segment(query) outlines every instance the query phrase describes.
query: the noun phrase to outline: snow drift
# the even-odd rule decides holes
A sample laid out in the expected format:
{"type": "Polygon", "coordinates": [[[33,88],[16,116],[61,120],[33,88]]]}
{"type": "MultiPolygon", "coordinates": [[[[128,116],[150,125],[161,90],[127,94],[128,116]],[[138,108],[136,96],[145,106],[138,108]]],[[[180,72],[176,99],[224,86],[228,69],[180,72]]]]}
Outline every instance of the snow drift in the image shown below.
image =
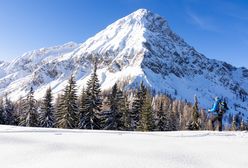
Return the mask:
{"type": "Polygon", "coordinates": [[[135,168],[139,167],[146,168],[183,168],[239,168],[246,168],[248,164],[247,156],[248,154],[248,132],[211,132],[207,131],[185,132],[181,131],[177,132],[153,132],[149,133],[135,132],[96,131],[84,130],[46,129],[48,128],[30,128],[6,126],[0,126],[0,155],[1,167],[8,168],[49,168],[53,167],[68,168],[76,168],[81,167],[94,168],[98,167],[107,168],[135,168]]]}

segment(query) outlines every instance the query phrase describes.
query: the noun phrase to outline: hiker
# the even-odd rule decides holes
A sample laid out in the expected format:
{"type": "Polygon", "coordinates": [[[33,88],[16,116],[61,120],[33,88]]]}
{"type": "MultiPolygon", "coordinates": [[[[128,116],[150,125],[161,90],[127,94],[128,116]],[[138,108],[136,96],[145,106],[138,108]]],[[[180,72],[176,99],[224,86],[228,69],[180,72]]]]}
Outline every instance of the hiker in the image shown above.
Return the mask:
{"type": "Polygon", "coordinates": [[[218,130],[221,131],[222,131],[222,121],[223,115],[228,109],[227,104],[226,102],[221,100],[220,98],[216,97],[215,100],[214,104],[212,108],[213,109],[209,109],[208,112],[212,113],[213,115],[211,119],[211,122],[213,130],[214,130],[214,125],[217,120],[218,122],[218,130]]]}

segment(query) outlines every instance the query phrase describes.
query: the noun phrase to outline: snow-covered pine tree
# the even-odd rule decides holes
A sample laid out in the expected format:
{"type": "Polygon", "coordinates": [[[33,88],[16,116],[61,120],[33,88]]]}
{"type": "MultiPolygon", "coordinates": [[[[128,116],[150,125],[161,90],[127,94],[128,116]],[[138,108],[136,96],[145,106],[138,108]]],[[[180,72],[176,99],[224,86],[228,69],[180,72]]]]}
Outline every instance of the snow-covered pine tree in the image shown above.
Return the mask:
{"type": "Polygon", "coordinates": [[[168,123],[168,119],[166,114],[164,110],[164,105],[163,101],[161,101],[159,107],[159,109],[157,113],[157,118],[158,122],[156,126],[157,130],[160,131],[165,131],[165,126],[167,121],[168,123]]]}
{"type": "Polygon", "coordinates": [[[86,129],[101,129],[101,121],[100,114],[102,103],[102,101],[100,95],[101,92],[100,87],[99,81],[96,73],[97,69],[97,61],[95,61],[94,68],[94,70],[91,76],[91,77],[87,83],[86,94],[85,106],[83,107],[84,111],[84,114],[81,116],[79,124],[79,128],[86,129]]]}
{"type": "Polygon", "coordinates": [[[130,114],[129,105],[128,96],[126,95],[124,95],[124,97],[123,101],[120,102],[120,108],[122,112],[123,116],[122,118],[124,126],[124,130],[125,130],[129,131],[131,127],[131,121],[130,114]]]}
{"type": "Polygon", "coordinates": [[[0,99],[0,124],[5,124],[4,111],[3,99],[1,97],[0,99]]]}
{"type": "Polygon", "coordinates": [[[85,108],[86,101],[86,97],[87,97],[85,89],[83,88],[80,96],[79,105],[79,112],[78,116],[79,120],[78,128],[82,128],[80,129],[84,128],[82,126],[82,121],[84,120],[82,120],[84,117],[86,113],[86,106],[85,108]]]}
{"type": "Polygon", "coordinates": [[[118,89],[116,82],[115,84],[112,88],[112,91],[110,97],[109,95],[109,100],[110,110],[105,119],[105,129],[116,130],[124,130],[124,118],[125,108],[123,102],[124,104],[124,101],[123,92],[119,90],[118,89]]]}
{"type": "Polygon", "coordinates": [[[22,114],[20,120],[20,125],[29,127],[33,127],[38,126],[38,121],[37,106],[37,102],[34,98],[34,92],[32,86],[30,90],[30,91],[27,96],[27,97],[23,102],[21,109],[22,109],[22,114]]]}
{"type": "Polygon", "coordinates": [[[161,96],[157,98],[157,108],[154,109],[157,109],[156,116],[156,130],[159,131],[169,131],[173,130],[173,126],[175,130],[176,128],[176,124],[174,115],[172,109],[172,102],[170,98],[165,96],[161,96]]]}
{"type": "Polygon", "coordinates": [[[152,131],[154,128],[154,119],[152,109],[152,97],[147,89],[146,88],[146,93],[144,98],[144,102],[142,107],[141,110],[140,118],[138,128],[139,131],[152,131]]]}
{"type": "Polygon", "coordinates": [[[5,95],[4,108],[4,112],[5,124],[8,125],[13,125],[14,123],[14,106],[13,102],[9,99],[7,95],[5,95]]]}
{"type": "Polygon", "coordinates": [[[16,101],[14,107],[15,105],[14,116],[14,125],[20,125],[20,121],[22,112],[23,98],[21,97],[16,101]]]}
{"type": "Polygon", "coordinates": [[[43,127],[51,128],[54,127],[55,120],[54,117],[54,108],[52,102],[53,100],[51,87],[50,86],[47,90],[45,95],[41,104],[41,109],[39,118],[40,126],[43,127]]]}
{"type": "Polygon", "coordinates": [[[135,98],[132,104],[132,110],[130,115],[131,121],[131,130],[136,130],[138,126],[140,118],[141,111],[144,103],[144,99],[146,94],[146,89],[143,83],[143,80],[140,85],[140,88],[139,88],[135,98]]]}
{"type": "Polygon", "coordinates": [[[198,130],[200,129],[199,114],[198,100],[196,96],[194,98],[194,103],[192,117],[192,121],[189,122],[188,127],[189,130],[198,130]]]}
{"type": "Polygon", "coordinates": [[[58,94],[58,95],[55,102],[55,111],[54,115],[55,119],[55,127],[58,128],[62,127],[63,126],[59,125],[59,120],[60,120],[62,119],[61,114],[63,114],[64,106],[64,99],[65,95],[64,97],[64,91],[62,94],[58,94]]]}
{"type": "Polygon", "coordinates": [[[60,128],[69,128],[71,129],[77,127],[77,123],[78,107],[77,103],[76,86],[76,82],[74,76],[71,76],[69,80],[68,81],[68,85],[65,87],[63,95],[60,98],[59,102],[59,106],[56,113],[56,126],[60,128]]]}

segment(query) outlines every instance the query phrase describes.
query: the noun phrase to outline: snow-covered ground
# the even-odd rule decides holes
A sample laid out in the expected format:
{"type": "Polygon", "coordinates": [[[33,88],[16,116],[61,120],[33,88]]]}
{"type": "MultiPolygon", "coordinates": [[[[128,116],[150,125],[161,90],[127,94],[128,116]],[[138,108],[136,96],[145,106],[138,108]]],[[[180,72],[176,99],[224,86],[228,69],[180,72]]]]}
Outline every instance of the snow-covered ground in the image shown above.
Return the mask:
{"type": "Polygon", "coordinates": [[[150,133],[134,132],[99,131],[81,130],[46,129],[38,128],[28,128],[9,126],[0,126],[0,162],[1,168],[53,168],[57,167],[62,168],[145,168],[248,168],[248,132],[210,132],[206,131],[186,132],[154,132],[150,133]]]}

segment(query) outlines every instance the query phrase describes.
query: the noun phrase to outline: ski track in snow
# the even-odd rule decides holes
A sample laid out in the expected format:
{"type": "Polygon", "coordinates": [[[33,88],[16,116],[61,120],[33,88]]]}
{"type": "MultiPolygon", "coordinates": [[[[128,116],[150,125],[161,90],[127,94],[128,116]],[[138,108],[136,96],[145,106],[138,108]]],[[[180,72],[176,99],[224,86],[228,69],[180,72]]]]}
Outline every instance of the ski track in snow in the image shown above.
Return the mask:
{"type": "Polygon", "coordinates": [[[77,168],[81,167],[94,168],[100,167],[103,168],[152,168],[222,168],[246,168],[248,165],[247,155],[248,155],[248,132],[223,132],[199,131],[157,132],[149,132],[151,133],[137,132],[107,131],[77,130],[54,129],[42,128],[32,128],[9,126],[0,126],[0,157],[1,167],[6,168],[48,168],[52,167],[69,168],[77,168]]]}

